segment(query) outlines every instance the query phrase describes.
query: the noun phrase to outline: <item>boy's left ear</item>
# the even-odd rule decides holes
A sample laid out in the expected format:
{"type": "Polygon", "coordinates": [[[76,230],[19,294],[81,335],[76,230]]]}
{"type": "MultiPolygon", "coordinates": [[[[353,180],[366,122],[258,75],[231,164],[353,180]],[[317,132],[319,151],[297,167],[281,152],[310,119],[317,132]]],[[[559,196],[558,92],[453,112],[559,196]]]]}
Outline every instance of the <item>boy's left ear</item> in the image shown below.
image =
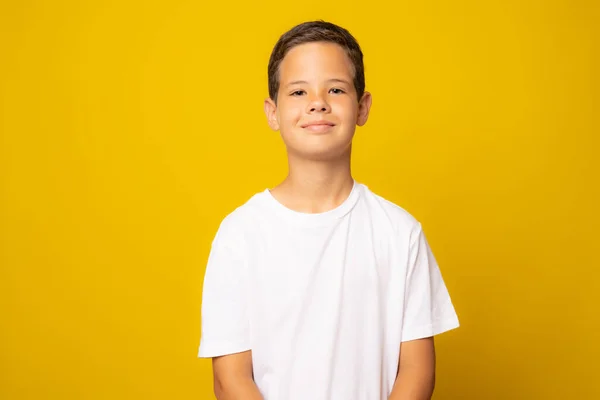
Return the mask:
{"type": "Polygon", "coordinates": [[[361,126],[365,125],[368,119],[369,113],[371,107],[372,101],[372,97],[369,92],[365,92],[359,102],[359,106],[357,118],[357,126],[361,126]]]}

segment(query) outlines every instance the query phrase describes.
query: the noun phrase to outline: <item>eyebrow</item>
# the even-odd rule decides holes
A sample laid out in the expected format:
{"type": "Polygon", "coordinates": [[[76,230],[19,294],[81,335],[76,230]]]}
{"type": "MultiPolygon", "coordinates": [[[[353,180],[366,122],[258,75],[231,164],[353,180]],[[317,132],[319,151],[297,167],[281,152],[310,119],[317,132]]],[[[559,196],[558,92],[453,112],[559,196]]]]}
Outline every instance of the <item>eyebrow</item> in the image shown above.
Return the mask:
{"type": "MultiPolygon", "coordinates": [[[[339,83],[343,83],[349,85],[351,84],[347,81],[343,79],[336,78],[332,78],[327,80],[328,83],[334,83],[332,82],[339,83]]],[[[301,84],[308,84],[308,82],[303,80],[297,80],[295,81],[290,82],[284,86],[287,87],[294,85],[301,84]]]]}

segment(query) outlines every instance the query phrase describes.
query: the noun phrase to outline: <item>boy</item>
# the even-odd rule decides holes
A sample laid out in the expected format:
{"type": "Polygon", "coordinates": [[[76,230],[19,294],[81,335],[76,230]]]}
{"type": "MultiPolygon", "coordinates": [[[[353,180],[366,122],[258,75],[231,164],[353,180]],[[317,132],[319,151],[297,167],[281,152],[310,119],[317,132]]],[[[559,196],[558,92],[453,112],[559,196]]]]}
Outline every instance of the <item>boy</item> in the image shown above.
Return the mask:
{"type": "Polygon", "coordinates": [[[287,149],[289,174],[280,185],[257,194],[223,220],[213,241],[204,282],[202,309],[202,335],[198,356],[213,358],[214,388],[218,400],[411,400],[430,399],[434,385],[435,368],[434,335],[458,327],[458,320],[438,267],[419,223],[408,212],[378,196],[352,178],[350,167],[351,144],[356,127],[366,124],[371,104],[371,95],[365,91],[363,56],[359,45],[347,30],[322,20],[298,25],[283,35],[274,47],[268,66],[269,96],[263,107],[270,127],[280,132],[287,149]]]}

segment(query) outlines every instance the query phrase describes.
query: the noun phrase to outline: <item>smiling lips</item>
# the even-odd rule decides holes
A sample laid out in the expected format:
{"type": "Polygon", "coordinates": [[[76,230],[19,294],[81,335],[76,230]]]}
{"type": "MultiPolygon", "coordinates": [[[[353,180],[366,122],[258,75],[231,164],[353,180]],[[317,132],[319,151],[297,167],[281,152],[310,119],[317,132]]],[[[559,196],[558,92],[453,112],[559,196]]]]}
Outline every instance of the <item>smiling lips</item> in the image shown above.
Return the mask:
{"type": "Polygon", "coordinates": [[[324,133],[329,131],[336,125],[331,122],[323,120],[319,121],[310,122],[302,125],[301,126],[302,128],[311,132],[316,133],[324,133]]]}

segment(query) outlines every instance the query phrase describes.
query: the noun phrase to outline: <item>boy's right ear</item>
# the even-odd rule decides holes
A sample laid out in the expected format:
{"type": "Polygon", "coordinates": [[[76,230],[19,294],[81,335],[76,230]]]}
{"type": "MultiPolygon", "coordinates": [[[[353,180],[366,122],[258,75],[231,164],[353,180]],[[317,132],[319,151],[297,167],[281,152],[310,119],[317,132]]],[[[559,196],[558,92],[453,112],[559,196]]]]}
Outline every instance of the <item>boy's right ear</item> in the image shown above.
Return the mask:
{"type": "Polygon", "coordinates": [[[274,131],[278,131],[280,127],[279,128],[279,123],[277,117],[277,106],[271,98],[267,98],[264,102],[264,111],[269,125],[274,131]]]}

